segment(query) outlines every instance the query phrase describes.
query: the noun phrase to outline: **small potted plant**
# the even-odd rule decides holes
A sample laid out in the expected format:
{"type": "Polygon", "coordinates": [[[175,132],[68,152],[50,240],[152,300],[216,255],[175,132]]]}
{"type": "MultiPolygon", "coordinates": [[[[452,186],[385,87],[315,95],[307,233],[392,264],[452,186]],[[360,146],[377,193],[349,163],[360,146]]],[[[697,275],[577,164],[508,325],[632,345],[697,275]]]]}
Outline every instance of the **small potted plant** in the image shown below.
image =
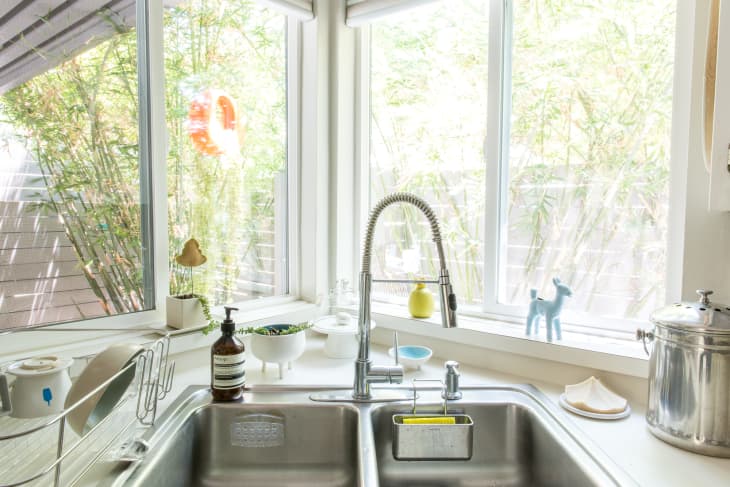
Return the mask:
{"type": "MultiPolygon", "coordinates": [[[[255,357],[262,361],[262,372],[266,372],[266,363],[277,363],[279,367],[279,378],[282,379],[284,374],[284,364],[290,371],[292,367],[292,362],[301,356],[305,349],[306,343],[305,331],[313,326],[310,322],[296,324],[275,324],[258,327],[239,328],[235,333],[250,336],[250,340],[246,343],[255,357]]],[[[220,326],[219,322],[210,318],[208,313],[208,326],[203,329],[203,333],[207,335],[220,326]]]]}
{"type": "Polygon", "coordinates": [[[262,363],[262,372],[266,371],[267,362],[277,363],[279,367],[279,379],[283,379],[285,363],[290,371],[292,367],[292,362],[301,356],[305,349],[306,343],[304,331],[312,326],[309,322],[297,325],[291,324],[276,324],[268,325],[251,330],[242,330],[238,332],[251,333],[251,351],[262,363]]]}
{"type": "Polygon", "coordinates": [[[167,325],[173,328],[180,329],[202,326],[211,319],[207,298],[194,294],[193,268],[204,264],[207,260],[206,256],[202,254],[199,243],[196,239],[192,238],[185,243],[181,254],[176,256],[175,260],[178,265],[188,269],[188,273],[190,285],[190,292],[166,297],[166,311],[167,325]]]}

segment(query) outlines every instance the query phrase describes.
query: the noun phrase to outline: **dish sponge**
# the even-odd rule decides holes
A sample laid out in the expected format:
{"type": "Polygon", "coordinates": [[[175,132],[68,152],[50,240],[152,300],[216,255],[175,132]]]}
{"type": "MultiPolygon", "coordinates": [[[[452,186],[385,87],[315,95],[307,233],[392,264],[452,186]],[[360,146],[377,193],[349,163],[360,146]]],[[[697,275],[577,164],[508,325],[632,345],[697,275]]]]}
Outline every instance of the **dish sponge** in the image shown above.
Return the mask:
{"type": "Polygon", "coordinates": [[[436,417],[403,417],[403,424],[456,424],[456,419],[452,416],[440,416],[436,417]]]}
{"type": "Polygon", "coordinates": [[[624,412],[628,404],[626,399],[618,395],[606,387],[595,377],[592,376],[581,383],[565,386],[565,399],[568,404],[578,409],[589,412],[603,414],[614,414],[624,412]]]}

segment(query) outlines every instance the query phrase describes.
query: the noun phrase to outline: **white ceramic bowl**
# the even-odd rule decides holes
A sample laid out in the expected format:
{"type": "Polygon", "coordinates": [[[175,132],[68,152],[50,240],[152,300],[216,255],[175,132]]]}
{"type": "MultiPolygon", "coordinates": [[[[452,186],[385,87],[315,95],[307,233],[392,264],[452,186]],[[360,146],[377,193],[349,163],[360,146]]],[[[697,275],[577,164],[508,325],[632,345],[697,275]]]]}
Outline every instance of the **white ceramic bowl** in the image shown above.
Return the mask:
{"type": "MultiPolygon", "coordinates": [[[[65,410],[75,404],[104,382],[129,365],[143,350],[142,346],[131,344],[117,344],[109,347],[97,355],[92,359],[72,386],[66,398],[65,410]]],[[[77,406],[68,416],[68,422],[72,429],[80,435],[88,431],[108,415],[123,396],[135,376],[136,366],[128,369],[108,385],[77,406]]]]}
{"type": "MultiPolygon", "coordinates": [[[[432,351],[429,347],[414,345],[398,346],[399,356],[399,363],[408,369],[418,369],[432,357],[432,351]]],[[[390,348],[388,352],[391,357],[395,357],[395,348],[390,348]]]]}
{"type": "MultiPolygon", "coordinates": [[[[305,330],[296,333],[287,335],[261,335],[254,332],[251,336],[251,350],[254,356],[262,361],[262,371],[265,371],[267,361],[279,364],[279,379],[283,378],[284,365],[287,364],[289,370],[292,368],[292,362],[301,356],[305,350],[306,342],[305,330]]],[[[284,329],[293,325],[284,324],[266,325],[264,328],[277,329],[284,329]]]]}

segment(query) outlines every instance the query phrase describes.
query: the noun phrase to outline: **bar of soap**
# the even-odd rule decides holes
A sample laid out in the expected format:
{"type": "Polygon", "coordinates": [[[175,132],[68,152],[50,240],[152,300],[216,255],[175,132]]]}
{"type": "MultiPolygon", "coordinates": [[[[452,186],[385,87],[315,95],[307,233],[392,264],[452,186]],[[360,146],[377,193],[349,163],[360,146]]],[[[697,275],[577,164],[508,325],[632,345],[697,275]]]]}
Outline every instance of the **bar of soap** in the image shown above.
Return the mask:
{"type": "Polygon", "coordinates": [[[455,418],[447,416],[442,416],[438,417],[403,417],[403,424],[456,424],[455,418]]]}
{"type": "Polygon", "coordinates": [[[628,404],[626,399],[618,395],[606,387],[595,377],[592,376],[581,383],[565,386],[565,399],[568,404],[578,409],[589,412],[603,414],[614,414],[624,412],[628,404]]]}

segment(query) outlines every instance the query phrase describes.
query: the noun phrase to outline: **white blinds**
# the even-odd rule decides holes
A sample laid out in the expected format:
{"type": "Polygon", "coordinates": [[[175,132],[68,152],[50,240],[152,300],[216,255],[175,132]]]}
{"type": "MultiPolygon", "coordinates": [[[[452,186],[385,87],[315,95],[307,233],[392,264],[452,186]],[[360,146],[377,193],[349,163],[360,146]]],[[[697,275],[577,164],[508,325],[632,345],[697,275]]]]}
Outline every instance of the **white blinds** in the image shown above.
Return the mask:
{"type": "Polygon", "coordinates": [[[303,21],[314,19],[313,8],[313,0],[256,0],[258,3],[270,6],[286,14],[303,21]]]}
{"type": "Polygon", "coordinates": [[[348,0],[347,5],[346,24],[351,27],[359,27],[380,18],[402,11],[433,2],[437,0],[348,0]]]}

